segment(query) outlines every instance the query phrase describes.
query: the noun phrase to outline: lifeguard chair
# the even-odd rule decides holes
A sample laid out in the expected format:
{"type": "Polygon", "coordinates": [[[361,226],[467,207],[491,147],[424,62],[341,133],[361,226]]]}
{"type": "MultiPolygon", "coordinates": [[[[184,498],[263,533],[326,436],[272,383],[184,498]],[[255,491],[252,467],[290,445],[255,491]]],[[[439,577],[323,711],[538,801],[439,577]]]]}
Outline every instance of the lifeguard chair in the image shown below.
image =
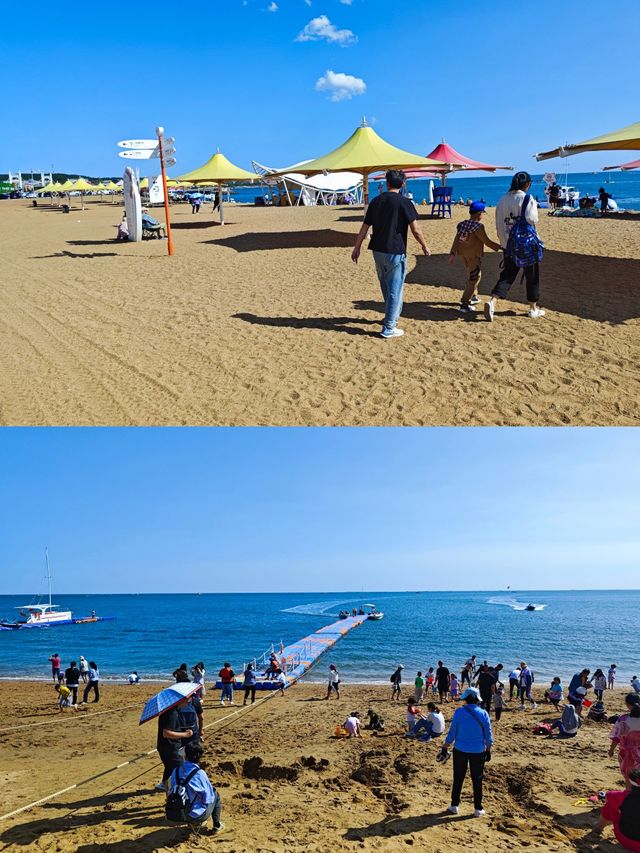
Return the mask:
{"type": "Polygon", "coordinates": [[[442,186],[433,188],[433,201],[431,207],[431,215],[441,218],[447,215],[450,217],[452,216],[451,202],[452,188],[447,186],[442,186]]]}

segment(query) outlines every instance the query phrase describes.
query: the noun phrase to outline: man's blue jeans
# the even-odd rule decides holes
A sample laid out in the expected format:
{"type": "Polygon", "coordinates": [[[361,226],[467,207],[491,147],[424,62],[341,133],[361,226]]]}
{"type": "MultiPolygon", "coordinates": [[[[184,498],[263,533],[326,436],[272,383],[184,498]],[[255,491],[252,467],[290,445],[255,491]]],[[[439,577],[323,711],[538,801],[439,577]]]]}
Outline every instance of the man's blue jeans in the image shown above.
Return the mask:
{"type": "Polygon", "coordinates": [[[222,686],[221,701],[229,700],[231,703],[233,700],[233,683],[223,683],[222,686]]]}
{"type": "Polygon", "coordinates": [[[374,251],[373,254],[381,289],[385,304],[385,314],[382,333],[387,334],[394,330],[402,310],[403,302],[403,288],[406,272],[406,254],[391,254],[374,251]]]}

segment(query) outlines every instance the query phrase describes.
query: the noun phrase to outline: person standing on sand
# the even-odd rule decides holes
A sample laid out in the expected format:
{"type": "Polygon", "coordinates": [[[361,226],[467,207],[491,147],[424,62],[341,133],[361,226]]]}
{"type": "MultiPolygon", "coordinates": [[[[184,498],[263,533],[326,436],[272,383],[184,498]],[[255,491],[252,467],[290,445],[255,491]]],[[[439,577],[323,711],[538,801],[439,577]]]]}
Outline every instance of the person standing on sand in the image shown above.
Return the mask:
{"type": "Polygon", "coordinates": [[[515,667],[509,674],[509,700],[512,700],[515,692],[516,698],[519,694],[519,690],[520,680],[521,671],[519,667],[515,667]]]}
{"type": "Polygon", "coordinates": [[[495,691],[496,679],[490,670],[488,665],[484,664],[477,678],[477,685],[481,696],[482,706],[489,714],[492,706],[492,698],[495,691]]]}
{"type": "Polygon", "coordinates": [[[400,664],[391,676],[390,680],[393,686],[391,700],[400,699],[401,691],[402,675],[402,671],[404,668],[402,664],[400,664]]]}
{"type": "Polygon", "coordinates": [[[439,659],[438,664],[435,674],[435,678],[438,692],[441,703],[448,703],[448,695],[450,683],[450,672],[446,666],[444,666],[443,661],[439,659]]]}
{"type": "Polygon", "coordinates": [[[100,677],[98,667],[94,661],[90,661],[89,665],[88,682],[84,691],[82,705],[87,704],[88,695],[92,689],[94,692],[94,698],[93,703],[98,703],[100,698],[99,689],[99,683],[100,677]]]}
{"type": "Polygon", "coordinates": [[[416,703],[420,703],[424,697],[424,680],[422,676],[422,672],[418,671],[414,684],[415,690],[414,696],[416,703]]]}
{"type": "Polygon", "coordinates": [[[76,661],[75,660],[70,662],[70,666],[65,671],[65,682],[67,687],[71,690],[72,696],[72,705],[77,706],[79,682],[80,678],[80,671],[77,666],[76,661]]]}
{"type": "Polygon", "coordinates": [[[474,688],[467,688],[460,698],[466,703],[455,711],[442,749],[438,757],[439,762],[444,762],[448,756],[448,747],[453,743],[453,780],[450,805],[447,810],[451,814],[457,814],[464,780],[469,768],[472,780],[474,804],[474,817],[481,817],[485,814],[482,803],[483,795],[483,778],[485,762],[490,760],[493,737],[489,715],[486,711],[479,707],[480,697],[478,690],[474,688]]]}
{"type": "Polygon", "coordinates": [[[485,204],[479,201],[474,201],[469,207],[469,219],[458,223],[456,234],[450,252],[450,263],[454,264],[456,256],[459,256],[464,266],[467,280],[461,299],[460,312],[464,314],[475,313],[475,307],[480,301],[478,294],[478,289],[481,279],[481,269],[485,245],[495,251],[500,251],[501,245],[490,239],[486,232],[481,220],[486,208],[485,204]]]}
{"type": "Polygon", "coordinates": [[[80,654],[79,663],[79,667],[80,675],[84,684],[86,684],[88,680],[88,672],[89,668],[88,663],[84,657],[80,654]]]}
{"type": "Polygon", "coordinates": [[[527,665],[526,662],[520,662],[520,669],[519,691],[520,699],[520,710],[525,710],[525,699],[530,701],[532,706],[532,710],[537,710],[537,705],[531,694],[531,690],[533,683],[533,674],[531,670],[527,665]]]}
{"type": "Polygon", "coordinates": [[[529,303],[528,317],[535,319],[543,317],[546,312],[538,306],[540,289],[539,284],[539,266],[538,262],[522,267],[517,266],[514,259],[506,252],[511,230],[518,219],[523,215],[527,223],[535,229],[538,219],[538,209],[537,202],[528,192],[531,185],[531,176],[526,172],[518,172],[512,179],[510,190],[500,199],[496,208],[496,226],[499,240],[504,252],[502,272],[497,283],[492,291],[490,300],[484,304],[484,316],[489,321],[493,321],[497,300],[506,298],[521,269],[525,278],[527,299],[529,303]]]}
{"type": "Polygon", "coordinates": [[[418,215],[414,205],[400,194],[405,180],[404,172],[390,169],[386,174],[387,191],[374,198],[368,207],[351,256],[354,263],[358,262],[362,244],[371,226],[374,230],[368,247],[373,253],[377,273],[385,305],[385,315],[380,335],[384,338],[400,337],[405,333],[396,327],[402,310],[403,289],[406,272],[407,235],[409,226],[425,256],[430,256],[430,251],[416,223],[418,215]]]}
{"type": "Polygon", "coordinates": [[[255,703],[257,676],[252,664],[250,662],[244,672],[243,679],[244,699],[242,704],[246,706],[249,696],[251,697],[251,704],[255,703]]]}
{"type": "Polygon", "coordinates": [[[612,663],[608,671],[607,676],[607,685],[608,689],[613,690],[614,688],[616,673],[616,664],[612,663]]]}
{"type": "Polygon", "coordinates": [[[331,664],[329,667],[328,684],[327,689],[326,700],[330,699],[331,693],[336,692],[336,698],[340,700],[340,694],[339,690],[340,680],[339,674],[335,665],[331,664]]]}
{"type": "Polygon", "coordinates": [[[219,672],[219,677],[222,684],[220,704],[224,706],[225,700],[229,700],[230,705],[234,704],[233,698],[234,688],[235,674],[229,662],[225,662],[223,667],[219,672]]]}
{"type": "Polygon", "coordinates": [[[54,683],[59,683],[60,679],[60,675],[61,661],[60,657],[58,653],[54,653],[48,659],[51,664],[52,676],[54,683]]]}
{"type": "Polygon", "coordinates": [[[175,679],[176,683],[185,683],[190,681],[190,679],[186,663],[182,663],[172,674],[175,679]]]}

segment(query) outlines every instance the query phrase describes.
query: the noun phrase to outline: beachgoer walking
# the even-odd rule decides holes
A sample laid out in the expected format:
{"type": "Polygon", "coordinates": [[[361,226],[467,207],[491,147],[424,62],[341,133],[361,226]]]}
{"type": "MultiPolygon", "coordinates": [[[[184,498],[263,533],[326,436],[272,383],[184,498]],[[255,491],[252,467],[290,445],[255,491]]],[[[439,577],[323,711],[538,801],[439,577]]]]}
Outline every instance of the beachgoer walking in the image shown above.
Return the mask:
{"type": "Polygon", "coordinates": [[[219,672],[219,678],[222,684],[220,703],[222,706],[227,699],[230,705],[234,705],[233,697],[235,674],[231,667],[230,663],[225,662],[222,669],[219,672]]]}
{"type": "Polygon", "coordinates": [[[182,663],[172,674],[175,679],[176,683],[185,683],[191,680],[189,676],[187,665],[186,663],[182,663]]]}
{"type": "Polygon", "coordinates": [[[177,703],[174,707],[159,715],[158,720],[157,750],[164,766],[162,781],[155,786],[157,790],[167,791],[167,781],[174,770],[184,764],[184,755],[183,742],[191,739],[194,733],[191,729],[184,730],[181,725],[180,712],[189,702],[189,697],[185,697],[177,703]]]}
{"type": "Polygon", "coordinates": [[[330,697],[332,692],[335,692],[337,699],[340,699],[339,684],[340,686],[340,679],[338,671],[335,665],[331,664],[329,668],[327,692],[326,697],[327,701],[330,697]]]}
{"type": "Polygon", "coordinates": [[[288,683],[286,673],[282,669],[278,669],[276,677],[281,697],[285,695],[285,689],[288,683]]]}
{"type": "Polygon", "coordinates": [[[392,694],[391,699],[400,699],[401,692],[402,674],[402,670],[405,668],[400,663],[390,678],[392,685],[392,694]]]}
{"type": "Polygon", "coordinates": [[[568,700],[576,709],[580,716],[582,712],[582,705],[588,689],[592,686],[589,678],[590,670],[586,668],[577,673],[575,673],[570,682],[568,690],[568,700]]]}
{"type": "Polygon", "coordinates": [[[449,669],[444,665],[441,659],[438,663],[438,667],[435,673],[435,679],[440,700],[441,703],[445,703],[449,701],[448,698],[450,675],[449,669]]]}
{"type": "Polygon", "coordinates": [[[451,796],[451,804],[447,810],[452,814],[458,814],[462,788],[468,769],[470,769],[473,791],[475,817],[482,817],[485,813],[483,807],[483,779],[485,762],[491,758],[491,748],[493,744],[493,737],[489,715],[485,710],[479,707],[480,698],[479,691],[475,688],[467,688],[460,698],[466,703],[454,712],[444,745],[438,759],[443,762],[448,757],[447,748],[453,743],[453,782],[451,796]]]}
{"type": "Polygon", "coordinates": [[[605,214],[607,212],[609,204],[609,200],[611,196],[603,187],[599,187],[598,196],[600,203],[600,209],[602,214],[605,214]]]}
{"type": "Polygon", "coordinates": [[[600,812],[600,831],[609,824],[613,825],[614,834],[617,840],[624,849],[640,853],[640,767],[630,772],[629,780],[630,784],[628,789],[624,791],[610,791],[605,794],[605,804],[600,812]]]}
{"type": "Polygon", "coordinates": [[[492,699],[495,689],[496,679],[490,670],[488,665],[484,664],[477,678],[477,684],[480,694],[482,706],[489,714],[492,706],[492,699]]]}
{"type": "Polygon", "coordinates": [[[611,743],[608,754],[611,758],[618,747],[618,759],[620,770],[625,779],[625,784],[628,791],[630,786],[630,772],[635,769],[640,769],[640,699],[636,693],[628,693],[624,699],[629,713],[622,714],[614,725],[610,735],[611,743]]]}
{"type": "Polygon", "coordinates": [[[457,702],[459,696],[460,686],[456,674],[452,673],[450,677],[449,688],[450,695],[453,702],[457,702]]]}
{"type": "MultiPolygon", "coordinates": [[[[474,678],[476,671],[476,666],[477,656],[473,654],[465,663],[465,668],[468,670],[470,678],[474,678]]],[[[469,681],[469,686],[471,686],[470,683],[469,681]]]]}
{"type": "Polygon", "coordinates": [[[416,703],[420,703],[423,699],[424,695],[424,680],[422,676],[422,672],[418,671],[414,684],[415,690],[414,696],[416,703]]]}
{"type": "Polygon", "coordinates": [[[520,669],[519,690],[520,704],[520,710],[525,710],[525,699],[531,702],[532,710],[537,710],[537,705],[531,694],[531,690],[534,679],[531,669],[527,666],[526,662],[520,662],[520,669]]]}
{"type": "Polygon", "coordinates": [[[199,746],[188,744],[185,748],[185,760],[183,764],[172,771],[168,781],[166,816],[171,821],[171,794],[175,794],[180,786],[186,791],[189,808],[187,815],[189,824],[202,825],[211,817],[213,824],[213,834],[218,835],[223,831],[225,825],[221,821],[221,797],[211,783],[206,773],[200,766],[202,750],[199,746]]]}
{"type": "Polygon", "coordinates": [[[98,666],[93,660],[89,662],[88,682],[84,690],[82,705],[87,704],[88,695],[93,689],[94,695],[93,703],[98,703],[100,698],[99,689],[99,684],[100,678],[98,666]]]}
{"type": "Polygon", "coordinates": [[[616,676],[616,672],[617,666],[613,662],[608,670],[607,677],[607,686],[610,690],[614,689],[615,680],[616,676]]]}
{"type": "Polygon", "coordinates": [[[519,172],[512,178],[510,191],[499,200],[496,210],[496,224],[499,241],[504,251],[503,265],[499,280],[492,291],[490,300],[484,304],[484,312],[486,320],[493,321],[497,300],[506,298],[521,269],[525,278],[527,299],[529,303],[528,318],[539,318],[545,315],[545,311],[538,306],[540,289],[539,284],[539,263],[535,261],[523,267],[517,266],[515,260],[507,252],[507,246],[511,230],[517,220],[523,215],[526,221],[534,230],[538,220],[538,209],[536,201],[528,193],[531,183],[531,176],[526,172],[519,172]]]}
{"type": "Polygon", "coordinates": [[[521,671],[519,667],[515,667],[509,674],[509,700],[512,700],[514,695],[519,696],[520,680],[521,671]]]}
{"type": "Polygon", "coordinates": [[[65,682],[67,687],[71,690],[72,698],[72,705],[75,706],[77,705],[78,690],[80,678],[80,671],[75,660],[70,662],[70,666],[65,671],[65,682]]]}
{"type": "Polygon", "coordinates": [[[595,672],[593,678],[593,685],[594,693],[598,701],[602,701],[604,692],[607,688],[607,680],[602,669],[598,668],[595,672]]]}
{"type": "MultiPolygon", "coordinates": [[[[220,208],[220,194],[219,190],[214,192],[212,212],[214,212],[220,208]]],[[[277,203],[283,206],[283,200],[281,197],[277,203]]],[[[286,203],[286,197],[284,197],[285,201],[286,203]]]]}
{"type": "Polygon", "coordinates": [[[505,702],[504,699],[504,689],[502,684],[496,684],[495,691],[493,694],[492,699],[496,722],[498,722],[502,714],[505,702]]]}
{"type": "Polygon", "coordinates": [[[61,661],[60,657],[58,653],[54,653],[48,659],[51,664],[52,678],[54,682],[60,682],[60,677],[61,661]]]}
{"type": "Polygon", "coordinates": [[[359,232],[351,256],[354,263],[358,262],[362,244],[370,228],[374,228],[369,248],[373,253],[377,273],[385,305],[385,313],[381,333],[382,338],[398,337],[405,333],[396,326],[402,310],[403,289],[406,272],[407,235],[409,226],[426,257],[430,251],[416,223],[418,216],[414,205],[400,194],[404,179],[404,173],[398,170],[389,170],[386,174],[387,191],[375,197],[368,206],[364,221],[359,232]]]}
{"type": "Polygon", "coordinates": [[[500,251],[500,244],[490,239],[481,220],[486,208],[485,204],[475,200],[469,207],[469,219],[461,222],[457,225],[456,235],[450,250],[450,263],[454,264],[456,256],[460,257],[465,269],[467,281],[461,298],[460,313],[467,314],[475,312],[475,307],[480,301],[478,294],[478,289],[481,279],[481,268],[485,245],[496,251],[500,251]]]}
{"type": "Polygon", "coordinates": [[[84,684],[86,684],[88,680],[88,674],[89,666],[87,660],[80,654],[79,661],[79,667],[80,675],[84,684]]]}
{"type": "Polygon", "coordinates": [[[255,704],[255,699],[257,680],[257,675],[253,667],[253,664],[249,663],[243,674],[243,682],[244,696],[243,705],[246,705],[250,695],[251,698],[251,704],[255,704]]]}
{"type": "Polygon", "coordinates": [[[203,700],[206,692],[205,683],[205,676],[206,672],[204,664],[201,660],[191,669],[191,675],[194,683],[200,684],[199,693],[200,696],[203,700]]]}

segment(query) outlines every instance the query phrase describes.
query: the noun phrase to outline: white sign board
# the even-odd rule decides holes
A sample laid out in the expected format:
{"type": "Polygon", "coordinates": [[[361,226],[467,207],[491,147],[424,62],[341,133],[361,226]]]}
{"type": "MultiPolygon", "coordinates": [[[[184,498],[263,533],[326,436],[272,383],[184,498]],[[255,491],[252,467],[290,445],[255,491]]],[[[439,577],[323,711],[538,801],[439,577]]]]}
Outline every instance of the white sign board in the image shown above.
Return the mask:
{"type": "Polygon", "coordinates": [[[152,149],[158,146],[157,140],[146,140],[142,139],[140,140],[128,140],[120,141],[116,144],[120,147],[128,149],[152,149]]]}
{"type": "Polygon", "coordinates": [[[170,158],[166,158],[164,161],[165,169],[171,168],[176,165],[176,159],[171,157],[170,158]]]}
{"type": "Polygon", "coordinates": [[[149,200],[151,204],[160,204],[164,203],[164,195],[162,179],[161,175],[149,176],[149,200]]]}
{"type": "Polygon", "coordinates": [[[118,152],[118,156],[128,159],[139,159],[137,160],[149,159],[155,156],[159,156],[154,154],[154,150],[150,149],[144,149],[142,150],[126,150],[118,152]]]}

